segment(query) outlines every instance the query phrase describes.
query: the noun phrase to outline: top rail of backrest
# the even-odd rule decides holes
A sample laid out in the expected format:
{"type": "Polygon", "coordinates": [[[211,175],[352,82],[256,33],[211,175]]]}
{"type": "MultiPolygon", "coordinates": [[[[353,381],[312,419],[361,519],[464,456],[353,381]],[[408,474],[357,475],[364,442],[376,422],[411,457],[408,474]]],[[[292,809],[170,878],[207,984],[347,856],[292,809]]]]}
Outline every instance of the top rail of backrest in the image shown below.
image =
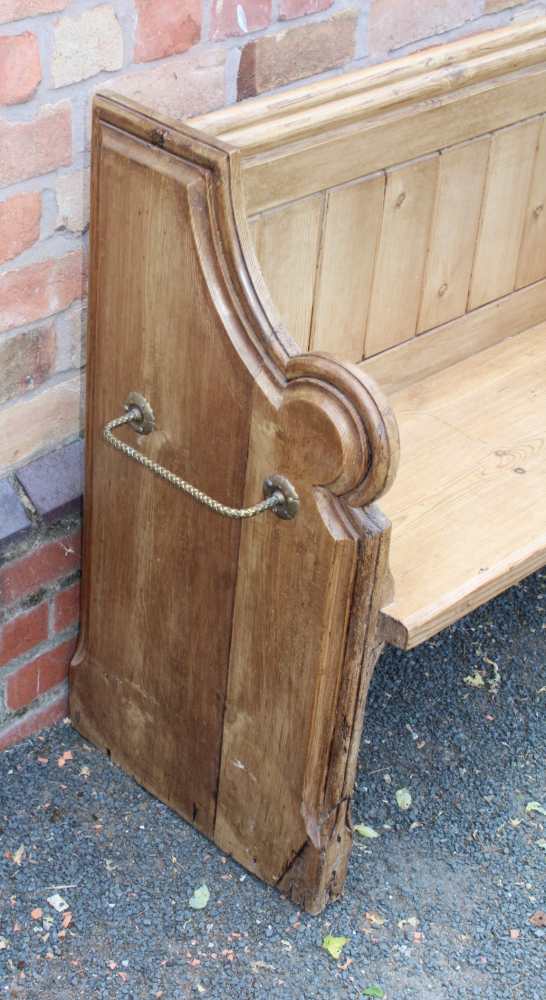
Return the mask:
{"type": "Polygon", "coordinates": [[[248,213],[253,214],[286,201],[426,153],[448,142],[457,142],[502,127],[546,109],[546,94],[543,83],[546,66],[546,17],[528,22],[470,36],[392,61],[332,77],[272,95],[249,99],[239,104],[192,119],[191,126],[212,133],[242,152],[248,213]],[[409,125],[419,105],[423,105],[422,135],[416,135],[414,122],[405,135],[397,128],[395,148],[369,141],[368,131],[407,116],[409,125]],[[434,129],[434,110],[452,101],[455,106],[452,122],[441,116],[441,142],[434,129]],[[513,100],[514,85],[522,75],[528,76],[527,85],[517,87],[519,100],[513,100]],[[364,132],[364,146],[358,142],[357,133],[364,132]],[[466,115],[461,114],[461,102],[465,102],[466,115]],[[503,81],[507,93],[498,93],[503,81]],[[313,160],[313,148],[321,151],[313,160]],[[345,150],[352,151],[348,158],[342,155],[345,150]],[[494,90],[494,100],[487,96],[494,90]],[[342,142],[343,132],[349,141],[342,142]]]}

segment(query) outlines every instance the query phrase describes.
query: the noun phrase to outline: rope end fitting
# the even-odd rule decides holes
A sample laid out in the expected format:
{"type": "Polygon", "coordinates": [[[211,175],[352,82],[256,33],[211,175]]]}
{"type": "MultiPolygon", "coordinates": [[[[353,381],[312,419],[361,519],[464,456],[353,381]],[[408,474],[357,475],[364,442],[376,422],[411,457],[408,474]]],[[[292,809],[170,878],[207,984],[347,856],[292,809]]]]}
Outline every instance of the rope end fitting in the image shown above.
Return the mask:
{"type": "Polygon", "coordinates": [[[295,518],[298,513],[300,505],[299,496],[290,481],[283,476],[275,474],[270,476],[264,481],[263,488],[263,494],[265,498],[271,497],[275,496],[279,498],[277,503],[271,509],[274,514],[280,518],[287,520],[295,518]]]}
{"type": "Polygon", "coordinates": [[[132,418],[129,422],[129,426],[140,435],[146,435],[151,433],[155,428],[155,417],[151,406],[144,396],[137,392],[131,391],[128,395],[124,408],[127,414],[133,414],[132,418]]]}

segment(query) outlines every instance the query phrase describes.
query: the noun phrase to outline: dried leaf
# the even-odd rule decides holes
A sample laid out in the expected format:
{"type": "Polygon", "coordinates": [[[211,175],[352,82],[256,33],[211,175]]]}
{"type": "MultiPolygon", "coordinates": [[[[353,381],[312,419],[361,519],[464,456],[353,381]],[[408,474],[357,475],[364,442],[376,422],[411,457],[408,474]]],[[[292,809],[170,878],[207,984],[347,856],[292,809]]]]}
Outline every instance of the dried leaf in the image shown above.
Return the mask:
{"type": "Polygon", "coordinates": [[[31,918],[35,920],[41,920],[43,915],[43,911],[41,908],[37,907],[38,908],[34,908],[31,912],[31,918]]]}
{"type": "Polygon", "coordinates": [[[189,901],[189,904],[191,908],[198,910],[204,909],[208,904],[210,897],[210,891],[205,883],[195,890],[189,901]]]}
{"type": "Polygon", "coordinates": [[[407,927],[418,928],[420,921],[416,916],[412,916],[407,918],[404,918],[398,921],[398,927],[403,929],[407,927]]]}
{"type": "Polygon", "coordinates": [[[364,838],[370,839],[374,839],[379,837],[380,835],[375,829],[370,826],[363,824],[359,824],[354,827],[355,832],[360,836],[364,838]]]}
{"type": "Polygon", "coordinates": [[[412,803],[412,797],[409,789],[405,788],[401,788],[396,791],[395,795],[398,806],[402,811],[407,811],[411,807],[412,803]]]}
{"type": "Polygon", "coordinates": [[[369,911],[365,913],[365,917],[368,923],[369,923],[373,926],[383,926],[385,923],[385,918],[378,913],[374,911],[369,911]]]}
{"type": "Polygon", "coordinates": [[[514,928],[510,929],[510,939],[513,940],[518,940],[520,937],[520,930],[518,929],[514,928]]]}
{"type": "Polygon", "coordinates": [[[525,811],[528,814],[535,812],[540,814],[546,817],[546,810],[539,802],[535,801],[531,801],[526,804],[525,811]]]}
{"type": "Polygon", "coordinates": [[[59,913],[63,912],[68,909],[69,904],[58,894],[56,893],[49,897],[47,899],[48,904],[59,913]]]}
{"type": "Polygon", "coordinates": [[[542,850],[546,850],[546,839],[542,838],[538,839],[536,843],[538,847],[542,849],[542,850]]]}
{"type": "Polygon", "coordinates": [[[533,926],[537,927],[542,928],[546,927],[546,911],[538,910],[533,913],[529,919],[529,921],[533,926]]]}
{"type": "Polygon", "coordinates": [[[18,866],[20,866],[26,854],[26,850],[24,845],[20,845],[20,847],[13,853],[12,858],[13,862],[18,866]]]}
{"type": "Polygon", "coordinates": [[[363,997],[381,998],[385,998],[385,991],[379,986],[374,984],[365,988],[363,992],[363,997]]]}
{"type": "Polygon", "coordinates": [[[9,948],[9,944],[8,940],[4,937],[0,935],[0,950],[4,950],[8,948],[9,948]]]}
{"type": "Polygon", "coordinates": [[[327,935],[323,938],[322,947],[325,950],[336,960],[340,958],[342,950],[349,939],[343,936],[337,936],[327,935]]]}
{"type": "Polygon", "coordinates": [[[65,929],[69,927],[72,922],[73,917],[71,912],[69,911],[64,912],[62,920],[62,925],[65,929]]]}

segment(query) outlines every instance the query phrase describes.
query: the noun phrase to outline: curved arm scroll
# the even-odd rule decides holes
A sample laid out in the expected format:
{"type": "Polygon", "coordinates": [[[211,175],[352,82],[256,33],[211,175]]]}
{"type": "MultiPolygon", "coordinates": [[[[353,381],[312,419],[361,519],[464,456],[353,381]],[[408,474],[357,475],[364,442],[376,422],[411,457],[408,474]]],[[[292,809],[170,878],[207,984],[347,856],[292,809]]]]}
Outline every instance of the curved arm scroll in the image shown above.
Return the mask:
{"type": "Polygon", "coordinates": [[[350,506],[359,507],[368,505],[388,490],[396,474],[399,457],[399,437],[397,424],[394,414],[386,397],[374,380],[355,365],[341,361],[322,352],[290,357],[287,366],[287,374],[290,385],[302,379],[318,380],[330,387],[343,402],[346,414],[351,424],[353,437],[347,449],[347,460],[340,475],[329,487],[333,493],[344,498],[350,506]]]}

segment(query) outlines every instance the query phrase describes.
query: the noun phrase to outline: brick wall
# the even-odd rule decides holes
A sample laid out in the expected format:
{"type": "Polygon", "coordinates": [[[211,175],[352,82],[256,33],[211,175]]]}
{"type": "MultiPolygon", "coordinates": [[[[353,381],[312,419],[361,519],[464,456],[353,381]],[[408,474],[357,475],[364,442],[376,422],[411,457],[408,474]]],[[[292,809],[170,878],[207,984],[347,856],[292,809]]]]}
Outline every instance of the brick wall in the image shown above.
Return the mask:
{"type": "Polygon", "coordinates": [[[78,512],[75,506],[78,487],[73,445],[81,433],[83,340],[85,308],[90,103],[95,89],[106,86],[176,117],[187,117],[296,81],[378,61],[436,42],[508,22],[512,18],[544,13],[546,3],[503,0],[111,0],[0,0],[0,747],[52,721],[66,710],[66,670],[76,630],[78,512]]]}

